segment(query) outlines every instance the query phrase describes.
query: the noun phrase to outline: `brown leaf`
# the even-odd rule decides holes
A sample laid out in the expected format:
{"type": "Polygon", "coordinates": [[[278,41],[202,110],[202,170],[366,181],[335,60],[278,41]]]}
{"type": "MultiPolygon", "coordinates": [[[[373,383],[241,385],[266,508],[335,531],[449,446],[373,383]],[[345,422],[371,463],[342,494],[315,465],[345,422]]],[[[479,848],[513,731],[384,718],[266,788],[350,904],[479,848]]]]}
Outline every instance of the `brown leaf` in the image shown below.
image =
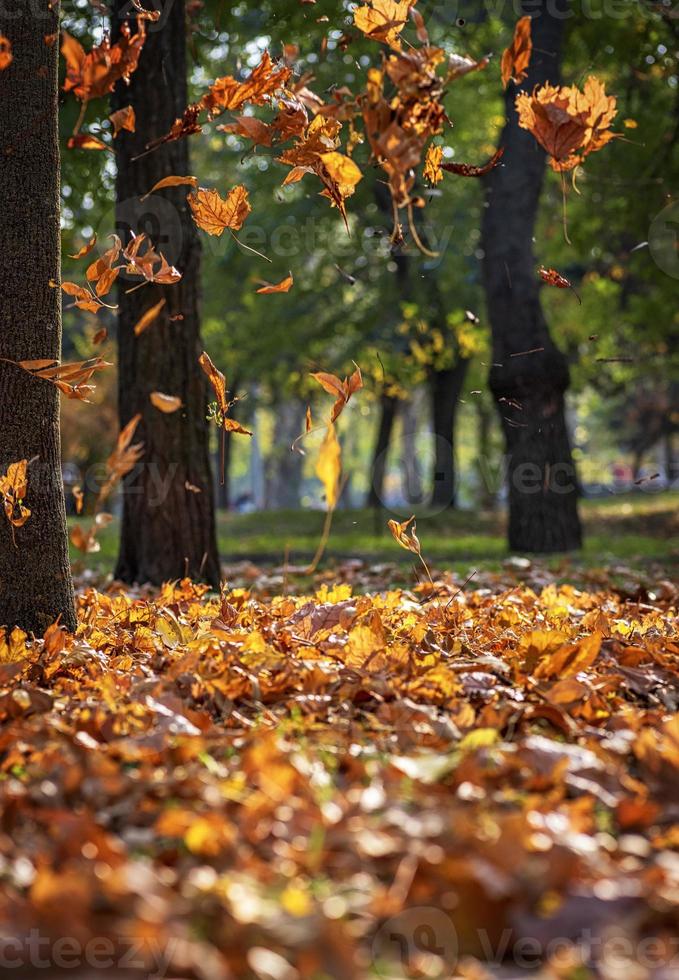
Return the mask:
{"type": "Polygon", "coordinates": [[[418,538],[416,534],[416,524],[414,514],[408,521],[400,522],[393,520],[388,521],[388,527],[397,543],[403,548],[416,554],[418,557],[421,556],[421,546],[418,538]],[[408,534],[408,528],[412,522],[412,530],[408,534]]]}
{"type": "Polygon", "coordinates": [[[28,491],[27,460],[23,459],[8,465],[6,474],[0,477],[0,495],[2,499],[5,515],[13,528],[19,528],[23,526],[31,515],[31,511],[23,503],[28,491]]]}
{"type": "Polygon", "coordinates": [[[84,257],[88,255],[92,250],[95,246],[97,241],[97,235],[95,234],[88,243],[81,247],[77,253],[69,255],[68,257],[76,260],[84,257]]]}
{"type": "Polygon", "coordinates": [[[109,146],[101,140],[91,134],[80,133],[70,137],[67,142],[67,149],[104,150],[112,150],[109,146]]]}
{"type": "Polygon", "coordinates": [[[501,145],[485,165],[479,166],[461,163],[441,163],[441,170],[462,176],[469,177],[480,177],[486,175],[500,163],[505,151],[505,147],[501,145]]]}
{"type": "Polygon", "coordinates": [[[12,45],[10,41],[7,37],[0,33],[0,71],[6,70],[9,67],[13,60],[12,49],[12,45]]]}
{"type": "Polygon", "coordinates": [[[174,187],[184,185],[192,186],[197,189],[198,183],[198,178],[191,176],[180,176],[173,175],[163,178],[155,183],[151,189],[139,199],[143,202],[152,194],[158,190],[169,187],[174,187]]]}

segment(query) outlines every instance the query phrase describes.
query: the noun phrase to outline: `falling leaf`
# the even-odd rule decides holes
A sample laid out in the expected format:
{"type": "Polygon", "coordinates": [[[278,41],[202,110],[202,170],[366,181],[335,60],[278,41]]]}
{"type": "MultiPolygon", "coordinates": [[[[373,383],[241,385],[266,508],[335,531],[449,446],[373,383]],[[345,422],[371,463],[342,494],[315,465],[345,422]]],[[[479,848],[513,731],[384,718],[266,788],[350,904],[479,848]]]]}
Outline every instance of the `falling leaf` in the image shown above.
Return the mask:
{"type": "Polygon", "coordinates": [[[129,105],[112,113],[109,118],[113,125],[113,136],[115,139],[121,130],[125,130],[134,133],[136,126],[136,115],[133,106],[129,105]]]}
{"type": "Polygon", "coordinates": [[[337,437],[335,425],[331,422],[327,427],[326,434],[320,448],[316,466],[316,474],[323,485],[327,509],[332,512],[335,508],[338,500],[341,471],[341,448],[337,437]]]}
{"type": "Polygon", "coordinates": [[[562,289],[570,288],[574,292],[580,304],[581,300],[570,281],[555,270],[551,268],[547,269],[543,265],[538,271],[540,278],[549,285],[562,289]]]}
{"type": "Polygon", "coordinates": [[[182,176],[173,175],[163,178],[155,183],[151,189],[144,195],[140,199],[141,202],[145,201],[149,196],[158,190],[169,187],[174,187],[184,185],[192,186],[197,189],[198,183],[198,179],[193,176],[182,176]]]}
{"type": "Polygon", "coordinates": [[[92,251],[96,244],[97,240],[97,235],[95,234],[88,243],[81,247],[79,251],[75,254],[69,255],[69,258],[77,260],[86,256],[92,251]]]}
{"type": "Polygon", "coordinates": [[[392,520],[388,520],[388,527],[397,543],[403,548],[421,557],[421,545],[416,534],[416,524],[414,514],[410,519],[404,522],[399,522],[392,520]],[[412,523],[412,529],[408,532],[409,527],[412,523]]]}
{"type": "Polygon", "coordinates": [[[255,291],[259,294],[288,293],[294,282],[292,272],[288,276],[276,284],[265,283],[262,287],[255,291]]]}
{"type": "Polygon", "coordinates": [[[605,86],[594,76],[588,76],[582,92],[576,86],[566,87],[545,84],[531,94],[519,93],[516,103],[520,127],[529,130],[548,154],[550,164],[555,171],[568,171],[581,164],[590,153],[599,150],[617,135],[609,130],[616,113],[616,98],[605,94],[605,86]]]}
{"type": "Polygon", "coordinates": [[[188,200],[196,225],[210,235],[221,236],[225,229],[237,230],[241,228],[251,210],[248,200],[248,190],[242,185],[238,185],[229,192],[226,199],[221,198],[215,189],[198,188],[195,193],[189,195],[188,200]]]}
{"type": "Polygon", "coordinates": [[[6,70],[11,64],[13,59],[12,50],[12,45],[9,39],[0,33],[0,71],[6,70]]]}
{"type": "Polygon", "coordinates": [[[309,405],[307,405],[305,416],[305,431],[307,434],[311,431],[313,427],[313,423],[312,418],[311,409],[309,405]]]}
{"type": "Polygon", "coordinates": [[[363,387],[362,377],[360,369],[357,365],[355,371],[347,378],[342,381],[339,377],[327,372],[314,372],[310,375],[330,394],[336,398],[331,415],[330,422],[335,422],[354,393],[363,387]]]}
{"type": "Polygon", "coordinates": [[[400,47],[399,35],[407,22],[410,10],[416,0],[369,0],[369,3],[358,7],[354,10],[354,23],[356,27],[371,39],[384,42],[390,46],[396,48],[400,47]]]}
{"type": "Polygon", "coordinates": [[[505,151],[505,147],[501,145],[485,165],[479,166],[475,166],[470,164],[458,163],[445,163],[441,164],[441,170],[465,177],[480,177],[486,175],[500,163],[505,151]]]}
{"type": "Polygon", "coordinates": [[[443,178],[443,174],[441,169],[441,165],[443,158],[443,147],[440,145],[432,145],[428,148],[425,160],[424,174],[424,178],[434,185],[438,184],[443,178]]]}
{"type": "Polygon", "coordinates": [[[82,489],[79,485],[74,485],[72,488],[72,495],[75,501],[76,508],[76,512],[79,516],[82,512],[84,501],[84,495],[82,489]]]}
{"type": "Polygon", "coordinates": [[[149,398],[154,407],[164,413],[169,414],[174,413],[183,406],[182,400],[177,396],[172,396],[156,391],[150,393],[149,398]]]}
{"type": "Polygon", "coordinates": [[[134,327],[134,334],[138,337],[155,321],[166,304],[166,299],[163,298],[145,311],[136,323],[134,327]]]}
{"type": "Polygon", "coordinates": [[[87,54],[78,41],[66,32],[62,32],[62,44],[61,51],[66,63],[66,75],[63,88],[66,92],[72,91],[77,98],[84,102],[106,95],[112,91],[117,81],[122,80],[128,81],[132,73],[136,70],[141,52],[146,39],[146,30],[143,19],[137,20],[137,32],[133,35],[128,24],[123,22],[120,39],[113,46],[107,36],[87,54]]]}
{"type": "Polygon", "coordinates": [[[218,413],[218,424],[226,431],[252,436],[252,432],[246,429],[235,420],[228,417],[228,412],[233,403],[229,401],[227,395],[226,378],[216,367],[207,353],[203,351],[199,359],[199,363],[209,380],[217,399],[218,413]]]}
{"type": "Polygon", "coordinates": [[[89,134],[80,133],[68,138],[67,145],[67,149],[78,149],[104,151],[112,149],[108,145],[98,138],[89,134]]]}
{"type": "Polygon", "coordinates": [[[0,497],[2,498],[5,514],[13,528],[19,528],[23,526],[31,515],[31,511],[23,504],[28,491],[27,460],[22,460],[9,464],[5,475],[0,477],[0,497]]]}
{"type": "Polygon", "coordinates": [[[512,43],[503,53],[501,61],[501,70],[503,86],[506,88],[511,79],[518,85],[527,77],[527,70],[530,62],[532,51],[532,37],[531,33],[532,21],[531,16],[523,16],[516,24],[512,43]]]}

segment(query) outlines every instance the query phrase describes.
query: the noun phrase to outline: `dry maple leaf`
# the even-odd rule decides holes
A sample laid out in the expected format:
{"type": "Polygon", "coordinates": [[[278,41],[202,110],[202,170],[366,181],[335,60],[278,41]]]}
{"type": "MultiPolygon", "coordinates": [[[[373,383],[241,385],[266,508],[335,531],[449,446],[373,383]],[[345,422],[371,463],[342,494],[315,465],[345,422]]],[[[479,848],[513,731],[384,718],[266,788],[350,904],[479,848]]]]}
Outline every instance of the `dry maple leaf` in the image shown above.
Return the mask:
{"type": "Polygon", "coordinates": [[[207,110],[210,116],[225,110],[240,111],[246,104],[262,105],[272,96],[283,88],[292,75],[292,69],[286,66],[278,67],[273,63],[268,51],[265,50],[259,63],[243,81],[239,81],[230,76],[217,79],[200,100],[201,107],[207,110]]]}
{"type": "Polygon", "coordinates": [[[143,19],[137,19],[137,32],[133,35],[127,22],[122,25],[120,39],[112,46],[108,36],[87,54],[78,41],[66,32],[62,32],[62,44],[61,51],[66,63],[66,75],[63,87],[64,91],[72,91],[79,100],[85,102],[112,92],[116,82],[122,79],[128,82],[131,75],[137,68],[139,58],[146,39],[146,27],[143,19]]]}
{"type": "Polygon", "coordinates": [[[278,283],[276,284],[265,283],[262,287],[255,291],[259,294],[266,294],[285,293],[289,292],[294,283],[294,279],[292,273],[289,273],[289,275],[278,283]]]}
{"type": "Polygon", "coordinates": [[[394,48],[400,48],[400,34],[406,24],[411,7],[415,4],[416,0],[369,0],[368,4],[357,7],[354,11],[354,24],[362,32],[371,39],[383,42],[394,48]]]}
{"type": "Polygon", "coordinates": [[[127,262],[125,269],[128,275],[139,276],[150,282],[167,285],[177,283],[183,276],[174,266],[170,266],[163,254],[155,250],[145,234],[136,235],[132,233],[131,240],[122,253],[127,262]],[[142,253],[142,246],[146,247],[142,253]]]}
{"type": "Polygon", "coordinates": [[[568,171],[581,164],[589,153],[599,150],[617,135],[609,130],[616,113],[616,98],[605,94],[605,86],[594,76],[588,76],[582,92],[576,86],[566,87],[556,87],[549,84],[543,85],[530,95],[526,93],[519,93],[516,103],[520,127],[529,130],[548,154],[550,164],[555,171],[568,171]]]}
{"type": "Polygon", "coordinates": [[[187,197],[196,225],[209,234],[215,236],[221,236],[225,229],[236,230],[241,228],[244,222],[252,210],[248,200],[248,190],[242,185],[236,185],[223,200],[215,189],[199,188],[187,197]]]}
{"type": "Polygon", "coordinates": [[[89,383],[95,373],[112,365],[99,357],[95,357],[78,362],[68,362],[60,363],[52,359],[42,359],[26,360],[14,362],[20,367],[34,377],[55,384],[68,398],[87,402],[88,396],[96,389],[89,383]]]}
{"type": "Polygon", "coordinates": [[[0,477],[0,494],[2,498],[5,515],[13,528],[18,528],[24,525],[30,516],[31,510],[24,505],[24,500],[27,494],[28,484],[27,470],[28,462],[24,459],[8,465],[6,474],[0,477]]]}
{"type": "Polygon", "coordinates": [[[109,119],[113,125],[113,139],[117,136],[120,131],[125,130],[134,133],[136,128],[136,116],[134,108],[130,105],[116,111],[109,116],[109,119]]]}
{"type": "Polygon", "coordinates": [[[6,70],[9,67],[13,60],[11,41],[4,35],[0,34],[0,71],[6,70]]]}
{"type": "Polygon", "coordinates": [[[511,45],[503,52],[501,63],[501,71],[503,86],[506,87],[511,79],[518,85],[527,77],[527,70],[530,62],[532,51],[532,37],[531,33],[532,21],[530,16],[524,16],[517,21],[511,45]]]}

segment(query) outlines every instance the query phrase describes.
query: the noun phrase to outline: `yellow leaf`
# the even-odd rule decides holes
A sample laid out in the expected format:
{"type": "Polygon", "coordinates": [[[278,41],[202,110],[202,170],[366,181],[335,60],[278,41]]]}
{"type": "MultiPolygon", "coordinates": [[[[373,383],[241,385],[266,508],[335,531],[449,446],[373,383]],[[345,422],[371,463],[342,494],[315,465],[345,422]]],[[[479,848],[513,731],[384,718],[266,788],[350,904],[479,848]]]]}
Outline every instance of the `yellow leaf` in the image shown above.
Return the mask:
{"type": "Polygon", "coordinates": [[[316,468],[316,474],[323,484],[328,510],[334,510],[339,496],[339,486],[341,471],[341,448],[336,433],[334,423],[329,423],[326,435],[321,445],[316,468]]]}
{"type": "Polygon", "coordinates": [[[164,413],[168,414],[176,412],[183,404],[182,400],[177,396],[168,395],[158,391],[150,392],[149,398],[154,407],[164,413]]]}

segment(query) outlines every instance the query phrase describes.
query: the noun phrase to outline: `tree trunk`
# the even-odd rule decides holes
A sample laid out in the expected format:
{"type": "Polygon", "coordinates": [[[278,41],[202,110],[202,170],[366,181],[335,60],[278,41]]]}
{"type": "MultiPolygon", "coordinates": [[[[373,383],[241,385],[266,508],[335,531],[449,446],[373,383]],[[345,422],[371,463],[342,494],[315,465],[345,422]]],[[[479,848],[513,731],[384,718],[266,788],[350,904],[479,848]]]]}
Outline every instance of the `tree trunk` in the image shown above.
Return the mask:
{"type": "Polygon", "coordinates": [[[402,437],[402,457],[401,466],[403,493],[404,498],[408,506],[417,506],[423,502],[424,496],[421,462],[419,457],[417,444],[418,438],[419,402],[419,392],[415,391],[408,399],[404,400],[401,407],[402,437]]]}
{"type": "MultiPolygon", "coordinates": [[[[567,361],[551,339],[540,302],[533,238],[545,168],[545,155],[531,134],[519,128],[515,109],[516,87],[510,82],[506,98],[506,122],[501,142],[505,149],[503,163],[486,177],[486,203],[483,220],[483,276],[493,337],[493,363],[488,380],[499,412],[507,446],[509,490],[509,545],[512,550],[549,553],[581,547],[581,529],[577,509],[577,483],[564,412],[564,396],[570,382],[567,361]]],[[[522,87],[527,91],[547,81],[558,85],[562,37],[569,0],[523,0],[524,14],[533,13],[533,52],[529,73],[522,87]]]]}
{"type": "MultiPolygon", "coordinates": [[[[126,582],[161,582],[189,574],[218,587],[220,575],[215,529],[214,501],[206,417],[208,396],[207,379],[197,363],[201,350],[199,308],[200,274],[200,246],[183,187],[163,190],[142,203],[138,199],[164,176],[191,174],[187,139],[168,143],[136,160],[149,141],[166,133],[187,104],[184,0],[175,0],[160,30],[151,22],[147,40],[129,87],[120,82],[112,98],[114,110],[132,104],[136,114],[136,133],[122,132],[116,141],[118,170],[116,220],[118,234],[127,243],[131,232],[146,233],[154,244],[184,276],[178,284],[163,286],[152,284],[128,293],[129,286],[138,284],[121,276],[119,291],[119,411],[122,425],[138,412],[142,417],[136,436],[144,443],[144,456],[139,467],[125,480],[120,549],[115,575],[126,582]],[[182,398],[182,410],[164,415],[150,404],[149,396],[154,390],[182,398]],[[167,302],[155,322],[137,338],[133,327],[142,314],[163,298],[167,302]]],[[[112,30],[114,39],[130,7],[128,0],[114,0],[112,30]]]]}
{"type": "Polygon", "coordinates": [[[387,456],[398,408],[398,399],[383,393],[381,398],[380,413],[380,419],[371,467],[371,483],[367,500],[367,507],[380,508],[384,506],[384,485],[387,463],[387,456]]]}
{"type": "Polygon", "coordinates": [[[294,397],[276,406],[273,444],[266,468],[266,509],[294,509],[299,508],[303,457],[299,452],[291,451],[291,447],[296,438],[304,432],[305,404],[294,397]]]}
{"type": "Polygon", "coordinates": [[[456,474],[454,450],[454,431],[457,409],[468,366],[468,360],[459,357],[454,367],[444,370],[432,370],[430,378],[432,405],[432,416],[435,446],[435,451],[431,505],[437,508],[455,508],[457,499],[456,474]]]}
{"type": "Polygon", "coordinates": [[[0,8],[0,32],[12,43],[14,60],[0,75],[0,154],[2,173],[0,184],[0,357],[6,359],[0,366],[0,475],[15,461],[28,460],[28,487],[25,503],[32,513],[24,525],[13,529],[0,507],[0,624],[41,634],[59,617],[68,630],[75,630],[76,622],[69,558],[60,452],[59,394],[55,384],[35,379],[6,360],[59,359],[61,355],[61,296],[56,283],[60,282],[59,157],[57,122],[57,71],[58,45],[46,45],[44,37],[59,31],[59,0],[38,12],[27,5],[0,8]]]}

